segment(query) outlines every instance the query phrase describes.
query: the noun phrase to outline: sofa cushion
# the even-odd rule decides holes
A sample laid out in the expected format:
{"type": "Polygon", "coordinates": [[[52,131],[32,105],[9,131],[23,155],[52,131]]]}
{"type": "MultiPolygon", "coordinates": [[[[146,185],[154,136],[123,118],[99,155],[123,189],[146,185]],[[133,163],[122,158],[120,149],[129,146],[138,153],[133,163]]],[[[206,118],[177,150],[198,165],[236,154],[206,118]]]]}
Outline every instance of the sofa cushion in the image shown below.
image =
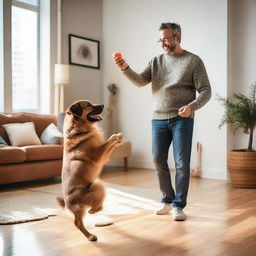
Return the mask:
{"type": "Polygon", "coordinates": [[[0,147],[8,146],[7,142],[0,136],[0,147]]]}
{"type": "Polygon", "coordinates": [[[26,159],[26,154],[24,150],[22,148],[18,147],[10,146],[5,146],[7,147],[2,147],[0,150],[0,164],[4,164],[19,163],[24,162],[26,159]]]}
{"type": "Polygon", "coordinates": [[[21,147],[26,153],[26,157],[27,161],[47,160],[56,159],[61,159],[63,156],[63,146],[61,145],[30,145],[32,146],[27,146],[21,147]]]}
{"type": "Polygon", "coordinates": [[[50,123],[55,123],[53,124],[57,125],[57,119],[55,115],[45,115],[41,114],[29,113],[20,112],[18,113],[1,113],[0,116],[0,136],[2,136],[5,141],[10,145],[10,142],[7,134],[5,130],[2,126],[4,124],[14,123],[18,123],[33,122],[35,125],[36,132],[39,138],[45,129],[50,123]]]}
{"type": "Polygon", "coordinates": [[[35,126],[33,122],[27,122],[25,123],[15,123],[7,124],[3,125],[7,133],[12,146],[16,146],[35,145],[39,145],[42,143],[41,142],[37,135],[35,130],[35,126]]]}
{"type": "Polygon", "coordinates": [[[60,132],[55,124],[51,123],[50,125],[46,127],[46,128],[41,135],[40,139],[43,144],[62,144],[63,138],[62,133],[60,132]]]}

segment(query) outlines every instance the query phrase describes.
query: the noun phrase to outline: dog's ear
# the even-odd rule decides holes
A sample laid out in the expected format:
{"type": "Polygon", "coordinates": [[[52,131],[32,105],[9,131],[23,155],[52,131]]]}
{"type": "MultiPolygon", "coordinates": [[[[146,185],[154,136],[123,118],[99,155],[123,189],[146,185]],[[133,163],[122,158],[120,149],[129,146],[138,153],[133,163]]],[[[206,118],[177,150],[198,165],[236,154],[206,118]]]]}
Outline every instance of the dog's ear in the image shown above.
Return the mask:
{"type": "Polygon", "coordinates": [[[68,109],[67,114],[72,115],[79,117],[81,117],[83,112],[83,108],[81,107],[79,103],[77,103],[73,105],[68,109]]]}

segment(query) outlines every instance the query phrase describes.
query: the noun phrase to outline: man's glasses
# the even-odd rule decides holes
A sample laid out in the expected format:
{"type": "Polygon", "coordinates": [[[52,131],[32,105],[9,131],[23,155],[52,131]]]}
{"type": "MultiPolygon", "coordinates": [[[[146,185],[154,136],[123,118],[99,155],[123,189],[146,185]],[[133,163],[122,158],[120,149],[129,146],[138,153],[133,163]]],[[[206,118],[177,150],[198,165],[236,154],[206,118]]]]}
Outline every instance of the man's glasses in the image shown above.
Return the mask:
{"type": "Polygon", "coordinates": [[[169,42],[171,38],[171,37],[168,38],[160,39],[156,42],[161,45],[162,44],[164,43],[165,44],[169,42]]]}

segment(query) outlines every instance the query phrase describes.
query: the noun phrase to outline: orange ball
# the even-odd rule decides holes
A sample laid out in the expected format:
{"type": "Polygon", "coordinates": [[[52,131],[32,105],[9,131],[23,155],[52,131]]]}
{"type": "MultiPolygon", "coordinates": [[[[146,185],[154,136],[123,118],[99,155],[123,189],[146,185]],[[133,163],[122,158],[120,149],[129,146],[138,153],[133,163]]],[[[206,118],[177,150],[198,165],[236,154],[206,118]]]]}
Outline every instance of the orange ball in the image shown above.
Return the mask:
{"type": "Polygon", "coordinates": [[[115,52],[114,54],[113,52],[113,57],[117,59],[122,59],[122,54],[117,52],[115,52]]]}

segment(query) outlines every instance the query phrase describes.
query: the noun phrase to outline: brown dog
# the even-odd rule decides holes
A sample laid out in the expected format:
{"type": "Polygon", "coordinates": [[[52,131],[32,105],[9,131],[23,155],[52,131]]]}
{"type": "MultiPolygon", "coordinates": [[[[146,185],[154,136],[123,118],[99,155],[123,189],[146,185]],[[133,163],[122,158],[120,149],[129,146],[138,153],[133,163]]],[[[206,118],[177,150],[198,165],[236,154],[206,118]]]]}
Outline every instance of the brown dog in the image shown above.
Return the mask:
{"type": "Polygon", "coordinates": [[[64,122],[64,126],[63,130],[64,134],[64,149],[62,173],[62,188],[63,198],[56,198],[61,206],[66,208],[74,214],[74,223],[90,241],[96,241],[97,237],[87,231],[83,224],[82,219],[87,210],[92,214],[102,210],[105,193],[104,185],[97,180],[105,163],[108,161],[110,155],[117,144],[121,142],[122,138],[122,133],[112,135],[107,141],[104,141],[102,133],[96,124],[98,121],[102,120],[101,113],[103,111],[104,105],[94,105],[86,100],[79,100],[81,101],[74,102],[67,110],[64,122]]]}

